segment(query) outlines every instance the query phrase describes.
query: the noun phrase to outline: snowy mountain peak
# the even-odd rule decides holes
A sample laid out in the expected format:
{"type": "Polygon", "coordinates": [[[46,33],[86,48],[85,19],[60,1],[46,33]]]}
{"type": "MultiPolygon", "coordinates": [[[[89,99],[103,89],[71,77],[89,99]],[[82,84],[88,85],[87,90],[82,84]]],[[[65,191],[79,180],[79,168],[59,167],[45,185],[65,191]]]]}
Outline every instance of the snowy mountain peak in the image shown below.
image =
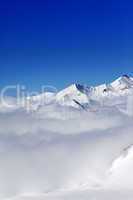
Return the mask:
{"type": "Polygon", "coordinates": [[[67,95],[67,96],[72,95],[76,95],[81,96],[83,94],[87,94],[88,93],[90,88],[87,86],[79,84],[75,83],[77,84],[73,84],[57,93],[57,99],[59,99],[67,95]]]}
{"type": "Polygon", "coordinates": [[[128,76],[129,75],[124,75],[120,77],[110,84],[111,85],[113,89],[118,91],[119,90],[123,90],[128,89],[132,87],[133,87],[133,78],[128,76]]]}
{"type": "MultiPolygon", "coordinates": [[[[77,102],[82,103],[86,103],[88,102],[88,98],[87,94],[89,90],[89,87],[83,86],[85,85],[77,84],[73,84],[63,90],[57,93],[56,97],[56,101],[60,104],[63,105],[74,106],[75,108],[75,99],[76,101],[77,102]]],[[[77,105],[76,106],[77,108],[77,105]]]]}

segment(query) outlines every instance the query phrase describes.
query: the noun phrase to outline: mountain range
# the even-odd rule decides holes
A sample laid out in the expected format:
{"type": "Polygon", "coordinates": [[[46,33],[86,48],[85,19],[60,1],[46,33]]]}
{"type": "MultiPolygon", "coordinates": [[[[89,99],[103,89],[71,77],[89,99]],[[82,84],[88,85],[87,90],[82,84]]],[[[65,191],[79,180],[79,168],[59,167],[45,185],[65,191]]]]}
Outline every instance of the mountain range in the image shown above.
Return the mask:
{"type": "Polygon", "coordinates": [[[27,98],[26,103],[28,100],[28,104],[31,105],[31,110],[37,110],[44,106],[53,105],[64,107],[71,107],[71,108],[89,110],[90,107],[94,107],[94,105],[106,106],[115,105],[119,105],[123,104],[123,100],[124,102],[128,96],[132,96],[133,94],[133,77],[129,77],[128,75],[123,75],[111,83],[110,84],[106,84],[106,83],[93,87],[94,86],[82,85],[77,83],[71,85],[64,89],[60,91],[55,93],[49,92],[45,92],[41,94],[35,96],[31,96],[27,98]]]}

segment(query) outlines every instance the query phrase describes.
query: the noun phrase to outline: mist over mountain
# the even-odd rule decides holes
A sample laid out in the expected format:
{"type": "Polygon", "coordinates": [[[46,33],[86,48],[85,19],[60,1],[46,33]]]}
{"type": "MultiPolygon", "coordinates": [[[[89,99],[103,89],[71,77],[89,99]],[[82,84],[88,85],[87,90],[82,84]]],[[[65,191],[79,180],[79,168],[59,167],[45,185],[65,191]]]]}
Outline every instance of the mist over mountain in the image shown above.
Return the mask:
{"type": "Polygon", "coordinates": [[[3,200],[7,199],[16,200],[45,200],[67,199],[71,200],[75,199],[82,200],[92,199],[101,200],[107,199],[111,200],[116,199],[132,199],[133,181],[132,170],[133,164],[132,160],[133,156],[133,152],[132,148],[133,142],[133,112],[132,108],[133,98],[133,78],[126,75],[121,76],[121,77],[109,84],[105,84],[94,87],[78,84],[73,84],[63,90],[55,93],[45,92],[36,96],[32,96],[26,97],[25,101],[20,100],[18,104],[17,99],[10,97],[5,98],[7,105],[1,99],[0,108],[0,198],[3,200]],[[7,106],[9,103],[10,107],[7,106]]]}

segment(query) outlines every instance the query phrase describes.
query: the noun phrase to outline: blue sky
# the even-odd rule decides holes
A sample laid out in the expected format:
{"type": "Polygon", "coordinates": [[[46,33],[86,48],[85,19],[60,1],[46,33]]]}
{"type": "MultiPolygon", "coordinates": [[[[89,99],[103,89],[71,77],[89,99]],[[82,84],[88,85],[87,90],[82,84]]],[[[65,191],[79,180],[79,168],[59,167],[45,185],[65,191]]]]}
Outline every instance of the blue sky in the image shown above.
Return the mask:
{"type": "Polygon", "coordinates": [[[52,85],[60,89],[74,82],[79,82],[94,85],[101,83],[110,81],[125,73],[133,75],[133,6],[132,1],[126,0],[79,0],[37,0],[35,1],[15,0],[10,1],[6,0],[0,3],[0,87],[9,84],[24,84],[31,90],[39,90],[40,86],[45,84],[52,85]]]}

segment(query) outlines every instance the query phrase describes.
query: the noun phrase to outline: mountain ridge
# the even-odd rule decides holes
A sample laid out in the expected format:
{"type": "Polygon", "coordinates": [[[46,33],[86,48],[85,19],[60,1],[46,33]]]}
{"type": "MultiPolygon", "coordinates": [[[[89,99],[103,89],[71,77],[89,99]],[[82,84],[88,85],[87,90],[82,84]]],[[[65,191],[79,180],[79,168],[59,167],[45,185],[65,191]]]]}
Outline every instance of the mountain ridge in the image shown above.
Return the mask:
{"type": "Polygon", "coordinates": [[[75,83],[72,84],[56,93],[45,93],[45,92],[37,96],[33,96],[29,97],[30,102],[31,100],[31,105],[33,100],[38,104],[39,100],[42,100],[41,106],[45,106],[50,104],[54,104],[65,107],[72,107],[78,109],[89,107],[93,104],[103,104],[103,100],[105,105],[110,101],[111,103],[118,104],[121,100],[129,95],[133,95],[133,77],[129,77],[128,75],[123,75],[112,82],[108,84],[105,83],[97,86],[89,86],[85,84],[75,83]]]}
{"type": "MultiPolygon", "coordinates": [[[[64,89],[59,91],[60,92],[44,92],[37,95],[25,97],[24,102],[25,103],[21,103],[24,101],[20,101],[20,105],[16,106],[15,104],[10,101],[8,102],[11,102],[13,108],[16,109],[22,108],[27,109],[27,105],[29,110],[33,110],[35,111],[46,106],[52,105],[53,106],[70,107],[76,109],[81,109],[86,110],[91,107],[98,107],[122,105],[125,104],[126,98],[131,94],[133,98],[133,77],[131,77],[127,75],[123,75],[118,78],[112,82],[108,84],[106,83],[96,86],[89,86],[85,84],[75,83],[74,83],[70,85],[64,89]]],[[[1,102],[1,109],[3,109],[3,106],[1,102]]]]}

